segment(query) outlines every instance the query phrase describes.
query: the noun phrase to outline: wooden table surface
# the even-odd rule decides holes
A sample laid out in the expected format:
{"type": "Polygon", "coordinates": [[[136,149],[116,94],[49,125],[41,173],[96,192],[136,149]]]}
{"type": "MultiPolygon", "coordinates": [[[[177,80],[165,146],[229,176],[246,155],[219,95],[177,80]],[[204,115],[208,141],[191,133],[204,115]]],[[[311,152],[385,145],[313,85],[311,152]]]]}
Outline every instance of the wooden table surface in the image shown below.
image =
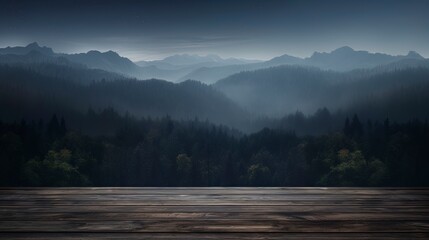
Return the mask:
{"type": "Polygon", "coordinates": [[[301,239],[429,239],[429,188],[226,188],[217,187],[213,188],[0,188],[0,239],[134,239],[301,239]]]}

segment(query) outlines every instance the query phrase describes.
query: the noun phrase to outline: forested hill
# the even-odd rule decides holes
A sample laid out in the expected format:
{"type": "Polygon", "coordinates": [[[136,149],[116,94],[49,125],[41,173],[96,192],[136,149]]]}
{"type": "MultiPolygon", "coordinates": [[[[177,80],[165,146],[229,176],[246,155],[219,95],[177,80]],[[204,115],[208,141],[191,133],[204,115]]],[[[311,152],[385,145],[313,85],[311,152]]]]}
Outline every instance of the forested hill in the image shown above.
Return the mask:
{"type": "Polygon", "coordinates": [[[15,66],[8,66],[2,65],[0,69],[0,100],[2,120],[31,119],[45,118],[55,113],[74,119],[81,114],[86,113],[88,109],[101,110],[109,107],[115,109],[123,115],[127,112],[133,116],[140,117],[144,116],[159,117],[168,115],[176,119],[192,119],[196,118],[233,126],[240,124],[240,120],[246,117],[246,113],[234,103],[218,91],[209,86],[193,81],[189,81],[177,84],[155,79],[151,80],[141,81],[131,79],[107,80],[100,79],[101,75],[93,75],[93,70],[85,70],[80,73],[66,66],[45,65],[34,68],[15,66]],[[81,79],[90,78],[87,74],[96,78],[90,82],[73,81],[73,79],[81,79]]]}
{"type": "Polygon", "coordinates": [[[221,91],[245,109],[256,114],[278,117],[298,111],[308,114],[312,114],[321,108],[326,107],[332,112],[340,110],[349,114],[359,113],[363,117],[382,119],[388,116],[395,120],[402,121],[412,118],[419,118],[424,119],[429,117],[429,111],[426,105],[429,94],[429,64],[425,61],[420,61],[418,65],[405,64],[380,67],[369,70],[358,70],[342,73],[322,70],[315,68],[292,66],[282,66],[253,71],[239,73],[219,81],[213,86],[221,91]]]}

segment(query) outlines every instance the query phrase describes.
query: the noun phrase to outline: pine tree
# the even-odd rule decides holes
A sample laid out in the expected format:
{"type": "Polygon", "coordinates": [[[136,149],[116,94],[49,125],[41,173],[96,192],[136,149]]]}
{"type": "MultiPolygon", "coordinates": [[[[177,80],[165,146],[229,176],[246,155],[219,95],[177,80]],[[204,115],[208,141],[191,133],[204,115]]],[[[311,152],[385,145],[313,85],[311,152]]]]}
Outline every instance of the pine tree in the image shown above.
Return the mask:
{"type": "Polygon", "coordinates": [[[350,121],[348,117],[347,117],[345,121],[344,127],[343,129],[343,133],[347,136],[351,136],[351,130],[350,121]]]}
{"type": "Polygon", "coordinates": [[[62,116],[60,123],[59,132],[60,136],[64,136],[66,134],[67,130],[64,118],[62,116]]]}
{"type": "Polygon", "coordinates": [[[351,125],[351,135],[356,138],[361,138],[363,134],[363,127],[357,115],[355,114],[353,117],[353,119],[351,125]]]}
{"type": "Polygon", "coordinates": [[[58,138],[59,136],[60,129],[60,125],[57,117],[56,114],[54,114],[49,122],[47,126],[47,135],[49,140],[52,141],[58,138]]]}

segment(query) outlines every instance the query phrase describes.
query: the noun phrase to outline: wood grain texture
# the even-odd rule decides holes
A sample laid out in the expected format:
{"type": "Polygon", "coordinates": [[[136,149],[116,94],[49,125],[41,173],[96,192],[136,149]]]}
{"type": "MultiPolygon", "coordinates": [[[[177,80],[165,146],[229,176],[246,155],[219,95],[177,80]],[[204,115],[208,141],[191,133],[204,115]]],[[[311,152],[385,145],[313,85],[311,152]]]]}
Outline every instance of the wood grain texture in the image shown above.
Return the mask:
{"type": "Polygon", "coordinates": [[[429,239],[429,188],[236,188],[217,188],[0,188],[0,239],[173,239],[338,239],[429,239]]]}

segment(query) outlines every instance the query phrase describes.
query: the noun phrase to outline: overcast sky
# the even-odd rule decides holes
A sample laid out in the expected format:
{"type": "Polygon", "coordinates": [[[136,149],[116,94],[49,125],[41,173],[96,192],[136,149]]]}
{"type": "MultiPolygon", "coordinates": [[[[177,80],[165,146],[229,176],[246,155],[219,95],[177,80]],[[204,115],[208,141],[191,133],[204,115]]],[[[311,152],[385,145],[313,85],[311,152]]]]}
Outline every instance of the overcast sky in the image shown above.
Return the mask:
{"type": "Polygon", "coordinates": [[[216,54],[225,57],[239,57],[253,59],[266,59],[286,53],[292,55],[303,57],[309,56],[315,51],[328,51],[346,45],[355,49],[394,54],[405,54],[410,50],[414,50],[429,58],[429,1],[424,0],[418,1],[406,0],[402,1],[390,0],[343,1],[315,0],[278,1],[272,0],[193,0],[116,1],[101,0],[97,1],[84,0],[72,1],[36,1],[0,0],[0,47],[26,44],[36,41],[41,45],[51,46],[56,52],[85,52],[93,49],[102,51],[113,50],[133,60],[144,60],[157,59],[177,53],[216,54]]]}

